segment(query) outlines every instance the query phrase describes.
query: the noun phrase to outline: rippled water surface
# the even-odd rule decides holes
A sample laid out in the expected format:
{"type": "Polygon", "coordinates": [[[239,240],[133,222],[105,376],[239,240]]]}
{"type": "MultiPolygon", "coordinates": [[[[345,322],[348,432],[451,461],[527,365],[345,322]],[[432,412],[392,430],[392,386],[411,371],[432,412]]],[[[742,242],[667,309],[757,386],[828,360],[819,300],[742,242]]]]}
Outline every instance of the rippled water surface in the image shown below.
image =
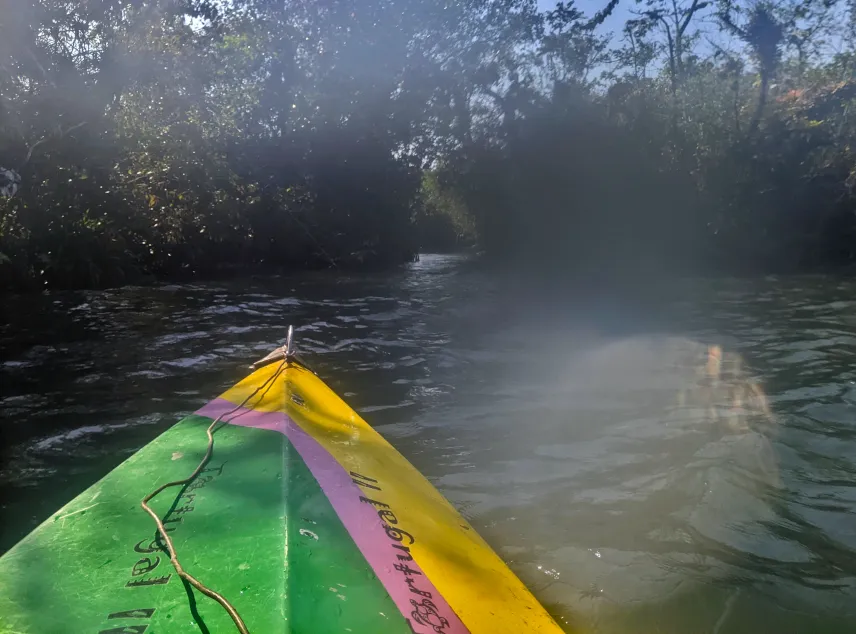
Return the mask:
{"type": "Polygon", "coordinates": [[[239,379],[247,365],[283,340],[288,323],[296,324],[298,344],[318,373],[422,471],[481,532],[560,622],[587,632],[741,633],[746,632],[855,632],[856,616],[856,283],[826,276],[685,282],[647,302],[537,300],[520,285],[498,280],[457,257],[426,256],[411,267],[392,274],[352,278],[329,274],[8,298],[0,311],[0,550],[7,548],[42,520],[159,433],[239,379]]]}

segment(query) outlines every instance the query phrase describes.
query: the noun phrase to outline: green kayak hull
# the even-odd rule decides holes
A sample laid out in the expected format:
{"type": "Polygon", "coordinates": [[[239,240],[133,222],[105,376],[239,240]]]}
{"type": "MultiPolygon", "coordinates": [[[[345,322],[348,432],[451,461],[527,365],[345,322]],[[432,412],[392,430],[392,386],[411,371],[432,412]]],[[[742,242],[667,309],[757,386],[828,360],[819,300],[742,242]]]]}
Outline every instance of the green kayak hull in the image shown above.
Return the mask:
{"type": "Polygon", "coordinates": [[[184,632],[222,633],[238,631],[227,611],[179,577],[154,523],[139,502],[162,483],[186,479],[202,460],[208,446],[206,429],[216,420],[213,453],[196,479],[165,491],[151,503],[173,543],[177,558],[188,573],[227,599],[253,634],[361,632],[366,634],[489,632],[560,632],[556,623],[475,531],[410,464],[315,375],[298,364],[286,361],[267,365],[160,436],[60,510],[0,558],[0,633],[165,634],[184,632]]]}

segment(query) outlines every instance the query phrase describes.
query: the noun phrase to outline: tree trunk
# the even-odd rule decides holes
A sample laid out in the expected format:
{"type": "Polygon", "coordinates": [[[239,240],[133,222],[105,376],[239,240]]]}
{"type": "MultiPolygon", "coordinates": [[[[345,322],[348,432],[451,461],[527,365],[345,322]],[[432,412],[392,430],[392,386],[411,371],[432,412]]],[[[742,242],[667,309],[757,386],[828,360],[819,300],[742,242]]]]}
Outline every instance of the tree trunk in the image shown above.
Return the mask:
{"type": "Polygon", "coordinates": [[[761,78],[758,102],[749,127],[748,135],[752,136],[757,130],[767,102],[769,90],[770,74],[766,71],[761,71],[761,78]]]}

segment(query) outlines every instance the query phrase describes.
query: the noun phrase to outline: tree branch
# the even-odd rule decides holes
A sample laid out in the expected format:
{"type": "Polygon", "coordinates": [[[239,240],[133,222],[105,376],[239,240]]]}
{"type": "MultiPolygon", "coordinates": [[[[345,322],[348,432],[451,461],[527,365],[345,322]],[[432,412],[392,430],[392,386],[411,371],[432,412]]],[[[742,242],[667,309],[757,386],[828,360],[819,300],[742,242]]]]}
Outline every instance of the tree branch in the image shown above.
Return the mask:
{"type": "Polygon", "coordinates": [[[688,9],[682,22],[679,27],[678,33],[678,37],[682,37],[689,25],[695,13],[709,6],[710,2],[706,1],[694,0],[692,5],[688,9]]]}
{"type": "MultiPolygon", "coordinates": [[[[29,147],[27,155],[21,167],[26,166],[31,159],[36,148],[51,140],[54,137],[46,136],[29,147]]],[[[60,129],[58,135],[59,140],[76,129],[86,125],[85,121],[74,125],[63,131],[60,129]]]]}
{"type": "Polygon", "coordinates": [[[727,2],[723,8],[717,14],[719,19],[726,28],[728,30],[742,38],[746,39],[748,36],[744,29],[737,26],[733,21],[731,17],[731,3],[727,2]]]}

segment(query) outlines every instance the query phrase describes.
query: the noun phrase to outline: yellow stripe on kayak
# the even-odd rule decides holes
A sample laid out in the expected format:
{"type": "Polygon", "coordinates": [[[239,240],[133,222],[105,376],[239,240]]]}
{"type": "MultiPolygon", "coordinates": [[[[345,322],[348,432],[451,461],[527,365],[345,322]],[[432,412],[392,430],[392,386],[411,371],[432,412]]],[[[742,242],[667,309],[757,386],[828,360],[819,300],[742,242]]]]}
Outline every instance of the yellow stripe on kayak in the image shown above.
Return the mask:
{"type": "MultiPolygon", "coordinates": [[[[412,535],[415,540],[409,546],[411,555],[472,634],[560,633],[561,629],[523,584],[475,531],[421,474],[410,463],[314,374],[296,364],[290,364],[283,373],[285,380],[276,380],[265,393],[252,398],[245,406],[261,411],[285,411],[304,431],[315,439],[345,470],[368,478],[365,496],[387,505],[398,521],[396,527],[412,535]]],[[[258,370],[220,397],[238,405],[280,368],[278,362],[258,370]]]]}

